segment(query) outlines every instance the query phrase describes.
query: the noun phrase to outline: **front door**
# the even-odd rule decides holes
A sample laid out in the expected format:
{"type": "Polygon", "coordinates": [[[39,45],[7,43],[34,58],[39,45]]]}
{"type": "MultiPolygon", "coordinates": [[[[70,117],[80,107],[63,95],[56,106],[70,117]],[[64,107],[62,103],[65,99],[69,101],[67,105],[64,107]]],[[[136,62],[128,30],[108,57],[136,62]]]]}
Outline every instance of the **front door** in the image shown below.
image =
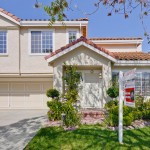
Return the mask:
{"type": "Polygon", "coordinates": [[[101,105],[102,99],[102,88],[101,83],[102,85],[101,81],[102,82],[100,78],[99,77],[100,71],[96,70],[90,70],[92,71],[85,70],[87,71],[81,71],[82,73],[82,78],[79,88],[80,88],[79,92],[81,104],[82,109],[83,108],[100,108],[103,106],[101,105]]]}

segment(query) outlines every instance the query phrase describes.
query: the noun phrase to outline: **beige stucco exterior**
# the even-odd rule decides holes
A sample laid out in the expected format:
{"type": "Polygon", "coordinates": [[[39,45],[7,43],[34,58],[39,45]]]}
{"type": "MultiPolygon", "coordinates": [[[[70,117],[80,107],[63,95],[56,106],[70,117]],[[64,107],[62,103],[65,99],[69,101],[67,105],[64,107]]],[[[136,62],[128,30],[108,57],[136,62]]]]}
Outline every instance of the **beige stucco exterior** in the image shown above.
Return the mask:
{"type": "Polygon", "coordinates": [[[131,44],[127,43],[129,44],[124,43],[120,44],[118,43],[119,44],[114,44],[112,43],[113,44],[108,43],[110,44],[106,44],[102,43],[103,44],[97,44],[100,46],[105,48],[106,49],[107,49],[112,52],[138,52],[142,51],[142,45],[140,44],[141,45],[138,44],[133,43],[135,44],[131,44]]]}
{"type": "Polygon", "coordinates": [[[2,31],[6,31],[7,33],[7,49],[8,53],[3,55],[0,55],[0,76],[2,76],[2,74],[18,74],[19,72],[19,44],[20,46],[19,37],[20,35],[19,30],[19,26],[11,21],[8,21],[10,20],[3,18],[5,17],[0,16],[0,30],[2,31]]]}
{"type": "Polygon", "coordinates": [[[63,70],[64,62],[68,65],[73,65],[79,68],[82,67],[82,70],[91,70],[96,67],[101,73],[102,71],[102,81],[101,79],[102,85],[102,89],[103,93],[102,98],[102,106],[104,106],[104,105],[108,99],[108,97],[106,94],[106,89],[108,88],[111,78],[111,64],[112,64],[110,60],[101,56],[95,52],[88,48],[83,46],[81,46],[77,48],[72,50],[72,51],[62,56],[58,59],[55,60],[52,65],[54,69],[53,87],[54,87],[60,91],[62,94],[63,90],[63,80],[62,82],[63,70]]]}
{"type": "MultiPolygon", "coordinates": [[[[109,100],[109,98],[106,93],[110,83],[112,71],[128,70],[134,68],[134,66],[130,67],[126,66],[115,66],[114,61],[110,59],[111,56],[104,57],[98,49],[99,53],[84,44],[72,49],[72,50],[58,58],[54,61],[48,64],[44,58],[45,54],[31,54],[31,31],[53,30],[53,47],[54,51],[68,44],[68,31],[77,31],[77,38],[82,37],[83,28],[84,26],[84,34],[87,35],[88,21],[70,21],[66,22],[66,25],[63,25],[58,22],[53,27],[49,27],[47,21],[22,21],[18,22],[11,19],[11,17],[5,14],[0,16],[0,30],[7,31],[7,54],[0,54],[0,109],[9,109],[13,108],[18,109],[30,109],[28,108],[46,109],[46,101],[49,100],[45,95],[46,91],[51,88],[57,88],[63,94],[63,83],[62,79],[63,73],[63,65],[64,61],[67,65],[72,65],[77,66],[78,70],[82,68],[83,71],[93,72],[97,72],[96,77],[100,83],[102,92],[101,99],[101,103],[100,108],[103,108],[104,104],[109,100]]],[[[130,40],[125,42],[115,41],[107,41],[96,43],[100,46],[111,51],[118,52],[132,52],[141,51],[141,41],[134,41],[130,40]]],[[[150,70],[150,67],[141,66],[135,67],[139,70],[150,70]]],[[[92,78],[92,72],[90,75],[92,78]]]]}

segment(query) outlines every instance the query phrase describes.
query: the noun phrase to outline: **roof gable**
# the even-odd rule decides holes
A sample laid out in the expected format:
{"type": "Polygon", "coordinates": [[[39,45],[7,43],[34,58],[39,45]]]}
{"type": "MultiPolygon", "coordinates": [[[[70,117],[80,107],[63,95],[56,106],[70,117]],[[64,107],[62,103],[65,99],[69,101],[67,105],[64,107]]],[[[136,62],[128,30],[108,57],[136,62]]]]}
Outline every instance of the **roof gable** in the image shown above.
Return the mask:
{"type": "Polygon", "coordinates": [[[9,12],[8,12],[5,10],[1,8],[0,9],[0,15],[9,20],[15,23],[16,24],[20,25],[20,23],[21,19],[14,15],[9,12]]]}
{"type": "Polygon", "coordinates": [[[110,61],[116,62],[115,55],[111,52],[103,48],[98,46],[94,43],[82,36],[80,38],[75,41],[71,43],[66,45],[67,46],[62,47],[54,52],[53,52],[50,54],[46,56],[45,55],[45,60],[46,58],[47,62],[52,62],[62,56],[66,54],[71,51],[80,46],[84,46],[90,49],[91,50],[92,50],[106,58],[112,60],[110,61]]]}

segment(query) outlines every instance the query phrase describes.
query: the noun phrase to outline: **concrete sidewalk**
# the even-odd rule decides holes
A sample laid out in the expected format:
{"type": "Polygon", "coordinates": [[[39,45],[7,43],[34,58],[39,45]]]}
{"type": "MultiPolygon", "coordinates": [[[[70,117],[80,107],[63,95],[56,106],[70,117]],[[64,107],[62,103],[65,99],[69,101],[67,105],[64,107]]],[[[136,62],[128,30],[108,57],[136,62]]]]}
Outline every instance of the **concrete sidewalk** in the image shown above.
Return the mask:
{"type": "Polygon", "coordinates": [[[47,120],[47,114],[46,116],[47,110],[0,110],[0,150],[22,150],[35,135],[37,132],[47,120]]]}

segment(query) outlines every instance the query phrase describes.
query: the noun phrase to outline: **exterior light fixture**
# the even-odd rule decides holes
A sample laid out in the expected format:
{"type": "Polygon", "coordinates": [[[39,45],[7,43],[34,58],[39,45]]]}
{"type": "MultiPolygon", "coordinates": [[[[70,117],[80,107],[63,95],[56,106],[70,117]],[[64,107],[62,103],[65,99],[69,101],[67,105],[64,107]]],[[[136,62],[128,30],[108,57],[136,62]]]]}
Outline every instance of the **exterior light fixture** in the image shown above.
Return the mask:
{"type": "Polygon", "coordinates": [[[102,79],[102,73],[99,73],[99,78],[102,79]]]}

